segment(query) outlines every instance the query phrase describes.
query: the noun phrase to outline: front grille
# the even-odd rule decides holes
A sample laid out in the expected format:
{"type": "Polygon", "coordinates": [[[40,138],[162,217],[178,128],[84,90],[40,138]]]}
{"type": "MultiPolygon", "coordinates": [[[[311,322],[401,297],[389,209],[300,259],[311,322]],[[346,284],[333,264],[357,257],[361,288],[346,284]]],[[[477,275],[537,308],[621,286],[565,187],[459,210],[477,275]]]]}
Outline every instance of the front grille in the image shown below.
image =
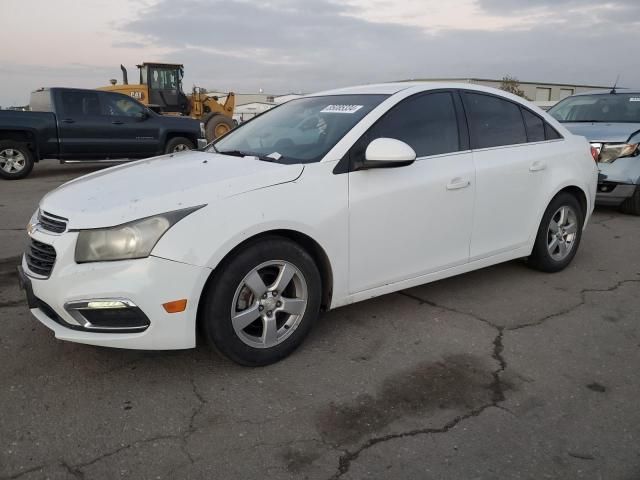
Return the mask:
{"type": "Polygon", "coordinates": [[[25,256],[27,265],[30,271],[38,275],[45,277],[49,277],[53,268],[56,258],[56,252],[53,246],[45,244],[36,240],[32,239],[25,256]]]}
{"type": "Polygon", "coordinates": [[[54,233],[62,233],[66,230],[67,226],[68,219],[40,210],[38,216],[38,222],[44,231],[45,230],[54,233]]]}

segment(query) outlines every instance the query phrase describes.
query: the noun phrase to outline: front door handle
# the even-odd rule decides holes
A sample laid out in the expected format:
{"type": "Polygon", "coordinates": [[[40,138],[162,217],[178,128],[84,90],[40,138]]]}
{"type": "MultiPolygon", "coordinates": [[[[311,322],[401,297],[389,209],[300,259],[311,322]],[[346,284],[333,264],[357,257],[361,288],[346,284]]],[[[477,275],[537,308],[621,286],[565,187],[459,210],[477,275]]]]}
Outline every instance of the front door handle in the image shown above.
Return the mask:
{"type": "Polygon", "coordinates": [[[115,120],[111,122],[112,124],[117,125],[122,125],[124,122],[117,120],[115,120]]]}
{"type": "Polygon", "coordinates": [[[75,123],[75,120],[74,120],[70,118],[66,118],[61,120],[62,123],[66,123],[68,124],[75,123]]]}
{"type": "Polygon", "coordinates": [[[469,186],[470,185],[470,181],[469,180],[465,180],[459,177],[452,179],[452,181],[448,184],[447,185],[447,190],[455,190],[465,188],[469,186]]]}
{"type": "Polygon", "coordinates": [[[546,163],[542,161],[535,161],[530,165],[529,170],[530,172],[534,172],[541,171],[546,169],[546,163]]]}

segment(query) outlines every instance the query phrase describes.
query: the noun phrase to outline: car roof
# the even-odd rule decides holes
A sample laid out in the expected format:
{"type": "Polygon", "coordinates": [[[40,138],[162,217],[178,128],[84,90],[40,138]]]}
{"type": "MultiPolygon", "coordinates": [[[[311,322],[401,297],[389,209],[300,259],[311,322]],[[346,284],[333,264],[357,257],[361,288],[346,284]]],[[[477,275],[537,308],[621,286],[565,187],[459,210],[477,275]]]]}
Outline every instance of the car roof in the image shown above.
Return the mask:
{"type": "Polygon", "coordinates": [[[577,93],[571,96],[597,95],[605,95],[628,94],[640,94],[640,89],[636,88],[624,88],[620,87],[616,89],[614,94],[611,90],[594,90],[583,92],[577,93]]]}
{"type": "Polygon", "coordinates": [[[396,82],[362,85],[323,91],[307,95],[311,96],[344,95],[356,95],[375,94],[392,95],[405,90],[411,90],[416,93],[422,91],[442,89],[463,89],[495,94],[521,101],[524,99],[512,95],[502,90],[491,87],[473,84],[458,82],[441,82],[419,81],[409,81],[405,82],[396,82]]]}

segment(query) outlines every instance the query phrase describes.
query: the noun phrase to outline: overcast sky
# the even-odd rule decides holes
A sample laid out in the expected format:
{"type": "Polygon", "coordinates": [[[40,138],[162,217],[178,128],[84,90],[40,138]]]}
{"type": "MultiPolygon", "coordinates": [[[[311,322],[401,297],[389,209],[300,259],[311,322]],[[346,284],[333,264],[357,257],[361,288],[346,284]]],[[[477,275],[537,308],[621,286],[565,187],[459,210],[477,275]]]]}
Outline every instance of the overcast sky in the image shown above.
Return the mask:
{"type": "Polygon", "coordinates": [[[166,61],[186,64],[185,87],[197,85],[212,89],[254,92],[260,89],[270,93],[306,92],[353,84],[412,78],[446,77],[500,78],[508,73],[522,80],[611,85],[619,73],[623,85],[640,86],[637,47],[640,43],[640,0],[375,0],[267,0],[0,0],[2,27],[0,55],[0,106],[27,104],[30,91],[41,86],[75,86],[92,88],[108,84],[109,78],[120,78],[119,63],[127,65],[132,79],[136,78],[135,65],[143,61],[166,61]]]}

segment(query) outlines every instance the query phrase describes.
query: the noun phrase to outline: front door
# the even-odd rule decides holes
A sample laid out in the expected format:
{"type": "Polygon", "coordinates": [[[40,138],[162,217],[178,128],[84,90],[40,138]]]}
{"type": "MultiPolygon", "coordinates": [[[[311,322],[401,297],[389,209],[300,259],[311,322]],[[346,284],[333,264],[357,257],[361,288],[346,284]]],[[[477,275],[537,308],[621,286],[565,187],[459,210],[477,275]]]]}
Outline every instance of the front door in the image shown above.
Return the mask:
{"type": "Polygon", "coordinates": [[[159,125],[154,114],[148,112],[146,108],[138,102],[121,93],[101,93],[103,113],[110,119],[109,127],[111,131],[111,152],[115,155],[130,158],[151,156],[161,151],[159,136],[159,125]]]}
{"type": "Polygon", "coordinates": [[[350,293],[355,293],[463,264],[468,262],[474,203],[475,175],[472,155],[469,151],[457,111],[461,108],[454,92],[441,91],[416,95],[403,100],[378,121],[356,144],[350,153],[352,158],[363,155],[367,145],[374,139],[383,137],[394,138],[408,143],[417,153],[417,161],[407,167],[354,171],[349,173],[349,283],[350,293]]]}

